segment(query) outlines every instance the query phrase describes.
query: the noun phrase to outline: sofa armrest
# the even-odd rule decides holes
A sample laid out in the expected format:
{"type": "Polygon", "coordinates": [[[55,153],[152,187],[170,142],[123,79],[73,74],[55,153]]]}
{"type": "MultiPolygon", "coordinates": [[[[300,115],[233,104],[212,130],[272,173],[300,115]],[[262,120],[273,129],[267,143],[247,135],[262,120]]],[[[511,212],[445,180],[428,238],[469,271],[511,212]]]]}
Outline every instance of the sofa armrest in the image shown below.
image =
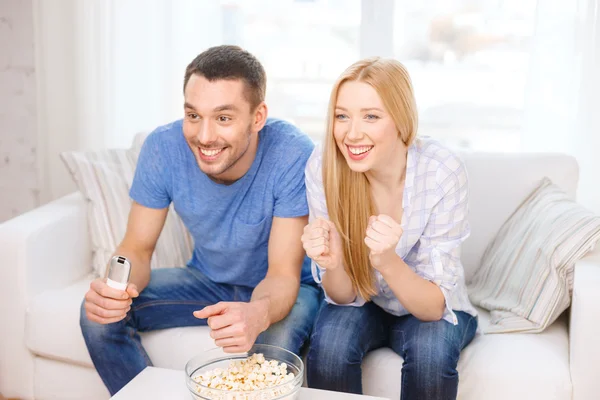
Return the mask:
{"type": "Polygon", "coordinates": [[[87,275],[92,271],[92,255],[87,223],[85,202],[79,193],[74,193],[21,215],[0,225],[0,258],[2,265],[0,269],[0,312],[3,317],[2,329],[0,336],[0,392],[9,397],[33,398],[33,357],[26,347],[25,340],[25,316],[28,305],[33,297],[43,291],[65,287],[87,275]]]}
{"type": "Polygon", "coordinates": [[[7,268],[3,268],[1,284],[24,284],[28,299],[45,290],[63,288],[92,272],[92,254],[86,215],[85,202],[79,193],[73,193],[8,221],[0,226],[0,253],[7,268]]]}
{"type": "Polygon", "coordinates": [[[579,261],[575,267],[569,332],[570,350],[570,368],[573,387],[573,400],[583,400],[596,398],[600,392],[600,381],[598,377],[597,370],[600,360],[600,245],[595,250],[579,261]]]}

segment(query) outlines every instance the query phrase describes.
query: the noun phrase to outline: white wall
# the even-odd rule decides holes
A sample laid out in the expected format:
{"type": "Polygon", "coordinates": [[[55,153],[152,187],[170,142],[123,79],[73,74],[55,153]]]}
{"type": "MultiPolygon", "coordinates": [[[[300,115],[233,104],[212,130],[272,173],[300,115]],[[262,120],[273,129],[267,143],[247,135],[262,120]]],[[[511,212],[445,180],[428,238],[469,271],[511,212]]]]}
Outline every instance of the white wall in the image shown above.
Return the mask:
{"type": "MultiPolygon", "coordinates": [[[[89,102],[84,102],[82,79],[89,78],[78,72],[85,69],[79,67],[75,52],[83,47],[78,30],[82,20],[78,0],[1,0],[0,5],[0,222],[74,191],[75,187],[59,156],[60,152],[82,148],[102,147],[103,139],[100,135],[86,135],[82,125],[85,121],[86,114],[82,112],[83,107],[90,109],[89,102]]],[[[94,93],[89,93],[86,98],[93,98],[94,93]]]]}
{"type": "Polygon", "coordinates": [[[40,185],[38,174],[37,154],[39,150],[37,139],[36,71],[34,57],[34,26],[31,0],[2,0],[0,4],[0,222],[33,208],[39,203],[40,185]]]}

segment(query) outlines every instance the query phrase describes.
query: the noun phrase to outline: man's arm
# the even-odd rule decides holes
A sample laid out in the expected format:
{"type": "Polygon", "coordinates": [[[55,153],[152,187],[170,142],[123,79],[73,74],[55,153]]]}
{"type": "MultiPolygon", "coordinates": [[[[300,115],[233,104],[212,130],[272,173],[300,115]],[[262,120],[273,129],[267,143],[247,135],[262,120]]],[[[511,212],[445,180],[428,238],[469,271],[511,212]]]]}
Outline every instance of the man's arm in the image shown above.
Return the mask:
{"type": "Polygon", "coordinates": [[[199,311],[194,312],[195,317],[203,319],[208,318],[207,322],[211,330],[210,334],[217,346],[223,347],[224,351],[233,353],[249,351],[259,334],[268,329],[270,325],[285,318],[293,307],[298,294],[300,283],[300,274],[305,254],[300,239],[308,217],[304,217],[286,218],[274,217],[272,225],[268,247],[268,256],[269,264],[266,277],[260,282],[254,290],[250,302],[220,302],[214,305],[208,306],[199,311]]]}
{"type": "Polygon", "coordinates": [[[125,294],[120,290],[114,289],[108,286],[103,279],[99,278],[90,283],[90,288],[85,296],[85,306],[87,318],[91,321],[103,324],[113,323],[119,321],[125,317],[130,306],[132,297],[137,297],[142,290],[146,287],[150,279],[150,260],[167,215],[168,209],[153,209],[145,207],[133,202],[130,212],[125,237],[114,253],[127,257],[131,262],[132,267],[129,284],[125,294]]]}
{"type": "MultiPolygon", "coordinates": [[[[307,223],[309,211],[307,205],[304,175],[307,160],[314,146],[312,142],[306,135],[297,134],[292,142],[287,142],[277,162],[277,174],[273,194],[275,201],[273,208],[273,219],[268,246],[268,268],[266,276],[254,289],[250,302],[220,302],[193,313],[198,318],[206,318],[216,345],[223,348],[225,352],[243,352],[249,350],[260,333],[268,329],[270,325],[283,319],[291,310],[299,293],[301,268],[305,256],[301,240],[304,227],[307,223]]],[[[297,131],[297,128],[282,122],[278,129],[297,131]]]]}
{"type": "Polygon", "coordinates": [[[251,303],[264,310],[267,320],[266,330],[270,325],[283,319],[289,314],[296,300],[300,286],[301,270],[305,255],[300,238],[308,221],[308,216],[303,217],[287,218],[274,217],[268,247],[268,257],[269,263],[267,275],[257,286],[252,294],[251,303]]]}
{"type": "Polygon", "coordinates": [[[160,209],[154,209],[143,206],[134,201],[131,207],[125,236],[123,240],[116,249],[115,254],[125,256],[130,260],[132,267],[130,278],[130,283],[134,283],[136,287],[140,292],[148,285],[150,278],[150,266],[151,258],[164,225],[168,212],[168,208],[160,209]]]}

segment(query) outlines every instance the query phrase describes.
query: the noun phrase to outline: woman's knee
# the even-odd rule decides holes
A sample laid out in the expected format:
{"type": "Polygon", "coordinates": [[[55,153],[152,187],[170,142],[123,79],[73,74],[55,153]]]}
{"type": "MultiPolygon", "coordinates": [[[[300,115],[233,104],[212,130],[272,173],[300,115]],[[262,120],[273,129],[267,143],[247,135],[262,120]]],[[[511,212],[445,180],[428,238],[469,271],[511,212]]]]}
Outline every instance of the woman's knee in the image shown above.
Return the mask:
{"type": "Polygon", "coordinates": [[[342,360],[347,358],[351,358],[347,354],[357,347],[358,343],[354,342],[352,335],[349,334],[350,329],[337,326],[327,325],[329,326],[315,327],[310,340],[310,348],[313,353],[322,355],[326,355],[330,358],[338,358],[342,360]]]}
{"type": "Polygon", "coordinates": [[[331,327],[323,327],[324,329],[315,328],[310,340],[310,345],[307,362],[307,368],[309,371],[309,376],[315,376],[328,377],[328,379],[334,381],[340,377],[353,365],[360,365],[362,361],[362,356],[359,351],[356,351],[356,346],[342,329],[331,327]]]}
{"type": "Polygon", "coordinates": [[[426,379],[427,376],[440,375],[450,377],[457,374],[456,369],[460,353],[460,336],[451,331],[456,328],[445,320],[440,321],[423,323],[418,329],[414,331],[413,336],[406,341],[406,347],[405,364],[412,364],[416,366],[415,372],[419,374],[423,374],[426,379]]]}
{"type": "Polygon", "coordinates": [[[341,313],[347,313],[351,314],[358,311],[350,307],[326,306],[327,307],[337,307],[333,312],[336,315],[331,315],[332,310],[322,311],[316,321],[310,340],[309,360],[317,360],[317,363],[327,369],[342,367],[351,364],[360,363],[364,355],[364,349],[365,345],[362,341],[362,335],[358,331],[360,324],[352,315],[338,315],[341,313]]]}

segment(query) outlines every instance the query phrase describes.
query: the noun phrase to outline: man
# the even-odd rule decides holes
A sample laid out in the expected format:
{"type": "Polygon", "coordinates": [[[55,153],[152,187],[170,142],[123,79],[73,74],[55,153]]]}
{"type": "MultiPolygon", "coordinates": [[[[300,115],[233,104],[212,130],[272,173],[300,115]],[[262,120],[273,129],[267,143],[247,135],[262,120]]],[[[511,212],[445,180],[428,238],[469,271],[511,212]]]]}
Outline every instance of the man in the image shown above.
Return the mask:
{"type": "Polygon", "coordinates": [[[103,278],[93,281],[81,307],[81,328],[93,362],[109,391],[114,394],[152,362],[141,345],[139,332],[183,326],[208,325],[215,344],[228,352],[246,352],[255,342],[277,345],[298,353],[309,335],[320,300],[320,292],[313,282],[300,239],[308,214],[304,182],[304,167],[314,147],[310,139],[291,124],[267,118],[267,107],[264,101],[266,82],[265,72],[259,61],[246,51],[234,46],[217,46],[209,49],[195,58],[186,69],[184,82],[185,118],[159,128],[149,135],[142,148],[130,194],[133,200],[125,237],[114,253],[129,259],[132,264],[130,281],[125,292],[108,287],[103,278]],[[196,242],[193,255],[186,268],[150,270],[150,260],[171,201],[196,242]]]}

